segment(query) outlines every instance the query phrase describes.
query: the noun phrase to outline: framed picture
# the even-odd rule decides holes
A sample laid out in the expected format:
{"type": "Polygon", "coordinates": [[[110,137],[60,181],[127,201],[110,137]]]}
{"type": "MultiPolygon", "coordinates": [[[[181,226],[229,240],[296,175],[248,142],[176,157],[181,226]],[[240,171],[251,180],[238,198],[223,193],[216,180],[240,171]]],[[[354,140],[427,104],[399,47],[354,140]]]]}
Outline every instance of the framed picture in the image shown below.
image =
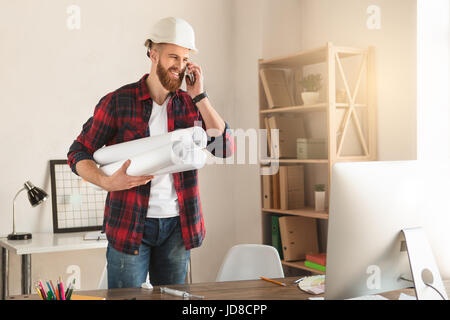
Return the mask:
{"type": "Polygon", "coordinates": [[[51,188],[53,220],[53,229],[54,233],[76,232],[101,230],[102,228],[107,191],[94,189],[91,185],[75,174],[72,171],[66,160],[50,160],[51,188]]]}

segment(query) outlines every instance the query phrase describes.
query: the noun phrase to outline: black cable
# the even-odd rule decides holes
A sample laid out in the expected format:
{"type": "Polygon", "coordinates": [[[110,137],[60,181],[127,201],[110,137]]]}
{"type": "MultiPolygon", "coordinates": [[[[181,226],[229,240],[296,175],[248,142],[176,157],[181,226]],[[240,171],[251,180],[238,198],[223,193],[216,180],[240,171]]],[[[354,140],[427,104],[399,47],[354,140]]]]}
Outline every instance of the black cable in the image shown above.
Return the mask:
{"type": "Polygon", "coordinates": [[[439,290],[438,290],[433,286],[427,283],[425,283],[425,284],[433,289],[440,295],[443,300],[446,300],[444,296],[443,296],[439,290]]]}
{"type": "MultiPolygon", "coordinates": [[[[446,298],[442,295],[440,291],[438,290],[433,286],[429,284],[424,282],[424,284],[433,289],[440,295],[443,300],[446,300],[446,298]]],[[[400,277],[401,280],[403,280],[414,283],[414,281],[407,279],[403,277],[400,277]]]]}

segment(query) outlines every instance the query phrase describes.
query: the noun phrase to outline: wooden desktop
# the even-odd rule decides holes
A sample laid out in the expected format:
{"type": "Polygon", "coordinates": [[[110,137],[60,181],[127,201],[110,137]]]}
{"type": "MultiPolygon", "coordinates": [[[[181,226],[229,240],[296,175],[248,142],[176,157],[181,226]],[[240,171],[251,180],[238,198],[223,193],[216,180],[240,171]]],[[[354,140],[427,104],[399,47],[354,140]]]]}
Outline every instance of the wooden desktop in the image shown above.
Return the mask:
{"type": "MultiPolygon", "coordinates": [[[[301,291],[294,282],[299,277],[289,277],[274,279],[286,284],[286,286],[282,286],[261,280],[230,281],[224,282],[219,282],[199,283],[179,285],[171,285],[167,287],[188,292],[195,295],[204,296],[204,300],[306,300],[311,297],[319,297],[324,295],[314,295],[301,291]]],[[[101,290],[77,291],[73,294],[97,297],[103,297],[107,300],[126,300],[130,299],[143,300],[183,300],[183,298],[160,293],[160,287],[156,286],[152,290],[137,288],[132,288],[101,290]]],[[[414,289],[409,288],[380,294],[388,299],[395,300],[399,298],[400,293],[404,293],[411,296],[415,296],[414,289]]],[[[38,300],[40,299],[36,293],[31,295],[21,295],[8,297],[7,300],[38,300]]],[[[450,296],[450,279],[444,282],[448,296],[450,296]]]]}

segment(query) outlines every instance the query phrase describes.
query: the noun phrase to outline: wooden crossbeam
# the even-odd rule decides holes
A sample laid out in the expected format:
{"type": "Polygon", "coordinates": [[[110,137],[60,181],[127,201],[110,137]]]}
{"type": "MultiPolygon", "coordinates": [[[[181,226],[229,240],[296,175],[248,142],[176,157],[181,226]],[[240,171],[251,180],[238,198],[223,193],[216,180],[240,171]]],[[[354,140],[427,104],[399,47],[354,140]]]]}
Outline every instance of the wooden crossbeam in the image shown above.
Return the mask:
{"type": "Polygon", "coordinates": [[[339,53],[335,52],[335,58],[337,62],[338,68],[341,75],[349,102],[349,106],[343,118],[339,129],[342,133],[338,144],[337,155],[340,156],[345,139],[347,131],[350,118],[352,118],[354,124],[357,130],[359,140],[363,148],[365,155],[369,155],[369,153],[366,142],[361,127],[358,116],[355,110],[355,102],[359,89],[362,77],[363,71],[366,65],[367,57],[367,53],[363,54],[362,60],[357,80],[356,85],[352,93],[349,86],[339,57],[339,53]]]}

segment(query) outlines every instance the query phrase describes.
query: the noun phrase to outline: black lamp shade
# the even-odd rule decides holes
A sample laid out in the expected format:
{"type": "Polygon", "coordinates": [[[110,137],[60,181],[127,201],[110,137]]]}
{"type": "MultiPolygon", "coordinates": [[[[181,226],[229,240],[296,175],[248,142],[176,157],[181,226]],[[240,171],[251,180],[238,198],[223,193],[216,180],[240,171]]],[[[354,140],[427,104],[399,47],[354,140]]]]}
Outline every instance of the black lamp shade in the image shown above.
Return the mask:
{"type": "Polygon", "coordinates": [[[48,195],[45,191],[35,186],[29,181],[28,181],[24,184],[28,192],[28,197],[30,204],[34,207],[38,205],[47,199],[48,195]]]}
{"type": "Polygon", "coordinates": [[[46,192],[39,188],[34,186],[30,181],[24,182],[24,188],[18,191],[14,198],[13,203],[13,232],[8,235],[8,240],[25,240],[32,239],[32,234],[25,232],[19,232],[19,233],[15,231],[15,201],[17,197],[22,191],[27,190],[29,201],[33,208],[38,205],[44,201],[49,197],[46,192]]]}

